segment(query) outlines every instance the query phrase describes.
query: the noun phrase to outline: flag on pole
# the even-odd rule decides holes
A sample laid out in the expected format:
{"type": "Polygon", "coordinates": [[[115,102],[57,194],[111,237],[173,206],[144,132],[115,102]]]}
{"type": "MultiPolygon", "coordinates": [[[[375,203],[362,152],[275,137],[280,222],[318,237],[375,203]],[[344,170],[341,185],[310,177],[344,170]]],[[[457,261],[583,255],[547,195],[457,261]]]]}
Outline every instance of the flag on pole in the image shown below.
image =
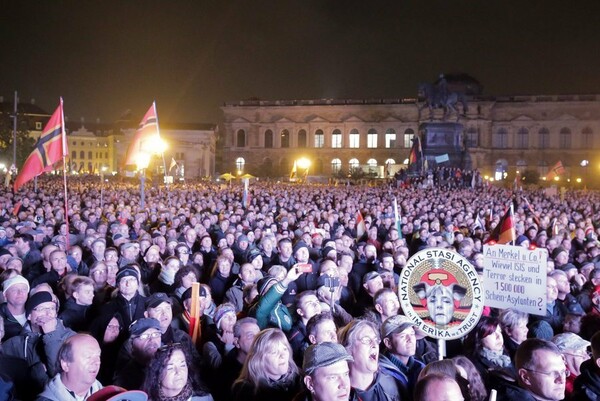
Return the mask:
{"type": "Polygon", "coordinates": [[[136,165],[139,155],[148,155],[152,153],[156,153],[156,149],[152,148],[160,138],[159,128],[155,102],[153,102],[141,122],[127,150],[126,156],[123,165],[136,165]]]}
{"type": "Polygon", "coordinates": [[[169,168],[169,173],[173,168],[173,167],[177,166],[177,164],[174,158],[172,156],[172,158],[169,168]]]}
{"type": "Polygon", "coordinates": [[[23,185],[37,176],[45,172],[51,171],[54,164],[62,159],[68,153],[63,111],[63,101],[61,97],[60,103],[43,130],[36,144],[34,149],[25,162],[14,183],[13,187],[15,192],[23,185]]]}
{"type": "Polygon", "coordinates": [[[479,213],[477,213],[476,216],[473,226],[473,231],[479,229],[486,231],[486,228],[485,223],[482,219],[479,213]]]}
{"type": "Polygon", "coordinates": [[[553,180],[554,178],[564,174],[565,173],[565,169],[561,161],[559,160],[548,172],[546,176],[546,180],[553,180]]]}
{"type": "Polygon", "coordinates": [[[540,228],[541,224],[539,216],[537,214],[526,197],[523,197],[525,204],[526,207],[531,214],[534,221],[537,225],[538,229],[540,228]]]}
{"type": "Polygon", "coordinates": [[[242,204],[243,208],[246,209],[249,207],[250,201],[250,196],[248,191],[249,183],[249,178],[244,178],[243,181],[243,185],[242,204]]]}
{"type": "Polygon", "coordinates": [[[514,218],[513,204],[512,206],[512,202],[510,206],[504,215],[500,220],[498,224],[490,234],[488,241],[494,241],[499,244],[505,244],[516,241],[515,223],[514,218]]]}
{"type": "Polygon", "coordinates": [[[366,225],[363,217],[361,212],[358,210],[356,216],[356,232],[357,240],[358,240],[363,237],[366,232],[366,225]]]}
{"type": "Polygon", "coordinates": [[[421,146],[420,139],[416,134],[413,139],[414,139],[413,144],[411,150],[409,154],[409,165],[412,164],[417,163],[418,157],[418,156],[422,151],[421,146]]]}
{"type": "Polygon", "coordinates": [[[293,180],[297,179],[297,163],[295,160],[290,174],[290,180],[293,180]]]}
{"type": "Polygon", "coordinates": [[[398,232],[399,238],[402,238],[401,222],[401,218],[396,197],[394,197],[393,203],[394,207],[395,225],[398,232]]]}

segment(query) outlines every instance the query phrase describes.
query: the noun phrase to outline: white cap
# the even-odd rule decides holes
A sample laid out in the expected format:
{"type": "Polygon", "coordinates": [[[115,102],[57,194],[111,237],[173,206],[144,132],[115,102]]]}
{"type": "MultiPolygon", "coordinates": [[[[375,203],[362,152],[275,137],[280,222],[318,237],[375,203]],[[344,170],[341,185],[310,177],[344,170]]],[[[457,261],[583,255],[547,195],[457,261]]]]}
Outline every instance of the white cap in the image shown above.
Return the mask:
{"type": "Polygon", "coordinates": [[[23,284],[27,285],[27,291],[28,293],[30,289],[30,285],[29,283],[23,276],[19,275],[18,275],[6,280],[3,284],[3,294],[6,294],[7,290],[12,286],[16,284],[23,284]]]}

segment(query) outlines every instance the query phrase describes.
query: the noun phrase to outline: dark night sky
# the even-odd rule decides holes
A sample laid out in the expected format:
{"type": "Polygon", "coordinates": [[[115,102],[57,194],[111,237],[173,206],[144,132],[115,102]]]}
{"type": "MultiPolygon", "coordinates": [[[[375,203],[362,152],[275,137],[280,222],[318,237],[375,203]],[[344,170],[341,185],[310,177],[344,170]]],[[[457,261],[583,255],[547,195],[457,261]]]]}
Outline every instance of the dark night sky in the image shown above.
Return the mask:
{"type": "Polygon", "coordinates": [[[11,100],[15,89],[23,100],[35,98],[37,103],[50,112],[56,107],[59,95],[64,97],[66,115],[71,119],[114,121],[126,108],[141,117],[153,100],[157,100],[159,118],[164,121],[193,122],[220,122],[219,106],[224,102],[256,97],[263,99],[352,98],[413,97],[419,82],[433,82],[440,72],[467,72],[484,84],[484,94],[513,94],[600,93],[600,1],[528,0],[351,1],[308,0],[286,1],[234,0],[58,1],[3,0],[0,4],[0,95],[11,100]]]}

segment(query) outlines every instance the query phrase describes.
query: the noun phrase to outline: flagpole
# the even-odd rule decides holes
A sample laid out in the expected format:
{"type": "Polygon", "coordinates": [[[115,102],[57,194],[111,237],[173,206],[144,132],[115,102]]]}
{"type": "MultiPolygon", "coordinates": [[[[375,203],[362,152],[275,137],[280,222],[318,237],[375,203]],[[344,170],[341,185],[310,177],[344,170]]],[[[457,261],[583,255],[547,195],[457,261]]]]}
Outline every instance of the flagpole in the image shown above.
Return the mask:
{"type": "Polygon", "coordinates": [[[67,147],[66,134],[64,120],[64,115],[63,100],[61,96],[60,100],[61,114],[61,127],[63,162],[63,170],[64,192],[65,219],[66,227],[65,250],[69,250],[70,246],[69,224],[68,209],[68,195],[67,182],[66,165],[67,147]]]}

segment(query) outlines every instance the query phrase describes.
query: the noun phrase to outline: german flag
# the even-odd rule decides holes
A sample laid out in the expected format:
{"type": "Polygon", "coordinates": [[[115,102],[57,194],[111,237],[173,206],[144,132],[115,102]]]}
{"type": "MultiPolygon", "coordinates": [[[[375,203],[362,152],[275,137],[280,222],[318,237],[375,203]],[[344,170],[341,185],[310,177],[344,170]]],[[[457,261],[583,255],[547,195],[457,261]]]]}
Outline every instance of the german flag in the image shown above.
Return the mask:
{"type": "Polygon", "coordinates": [[[498,224],[490,234],[487,242],[494,241],[499,244],[507,244],[516,241],[515,222],[513,208],[512,203],[511,205],[500,220],[498,224]]]}

